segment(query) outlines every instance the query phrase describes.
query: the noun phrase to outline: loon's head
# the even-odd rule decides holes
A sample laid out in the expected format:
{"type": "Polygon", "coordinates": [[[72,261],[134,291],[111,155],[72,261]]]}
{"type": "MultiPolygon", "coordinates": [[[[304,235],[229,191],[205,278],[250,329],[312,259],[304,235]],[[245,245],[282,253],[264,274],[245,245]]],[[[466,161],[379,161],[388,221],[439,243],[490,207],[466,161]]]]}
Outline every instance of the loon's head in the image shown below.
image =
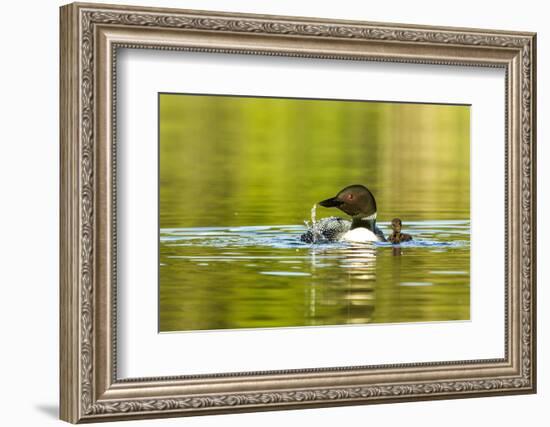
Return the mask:
{"type": "Polygon", "coordinates": [[[336,207],[352,217],[355,220],[375,220],[377,211],[375,199],[371,192],[363,185],[351,185],[343,189],[334,197],[321,201],[318,204],[324,207],[336,207]]]}

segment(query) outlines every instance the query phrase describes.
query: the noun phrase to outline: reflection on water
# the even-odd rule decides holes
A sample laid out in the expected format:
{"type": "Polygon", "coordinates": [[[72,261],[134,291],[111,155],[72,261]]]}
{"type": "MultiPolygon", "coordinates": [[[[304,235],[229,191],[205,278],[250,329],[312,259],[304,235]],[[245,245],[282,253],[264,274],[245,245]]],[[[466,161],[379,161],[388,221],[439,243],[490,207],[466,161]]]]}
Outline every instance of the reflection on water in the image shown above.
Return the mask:
{"type": "MultiPolygon", "coordinates": [[[[161,229],[161,331],[323,325],[408,322],[413,321],[462,320],[469,318],[469,221],[418,221],[407,224],[407,232],[413,235],[414,241],[395,246],[386,243],[364,244],[339,243],[310,245],[300,242],[298,237],[306,228],[302,226],[280,226],[173,228],[161,229]]],[[[381,228],[388,234],[389,223],[380,223],[381,228]]]]}

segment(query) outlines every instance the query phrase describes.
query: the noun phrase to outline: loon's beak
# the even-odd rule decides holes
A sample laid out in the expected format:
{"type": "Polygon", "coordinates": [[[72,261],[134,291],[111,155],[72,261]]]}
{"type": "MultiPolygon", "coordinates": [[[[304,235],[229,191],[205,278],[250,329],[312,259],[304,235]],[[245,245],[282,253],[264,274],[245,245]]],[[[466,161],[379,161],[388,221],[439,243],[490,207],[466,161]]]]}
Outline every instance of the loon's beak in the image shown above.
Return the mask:
{"type": "Polygon", "coordinates": [[[342,201],[337,199],[337,197],[334,197],[318,202],[319,205],[325,207],[338,207],[342,205],[343,203],[342,201]]]}

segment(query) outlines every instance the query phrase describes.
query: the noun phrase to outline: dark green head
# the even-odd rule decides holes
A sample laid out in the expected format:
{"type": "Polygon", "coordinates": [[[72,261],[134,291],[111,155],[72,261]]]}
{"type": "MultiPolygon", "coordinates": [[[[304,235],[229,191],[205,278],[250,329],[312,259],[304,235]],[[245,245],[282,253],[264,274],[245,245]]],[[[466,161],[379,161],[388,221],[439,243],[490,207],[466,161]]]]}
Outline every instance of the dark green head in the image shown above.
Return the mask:
{"type": "Polygon", "coordinates": [[[374,197],[370,191],[363,185],[351,185],[341,190],[336,196],[319,202],[318,204],[324,207],[336,207],[356,219],[367,218],[375,220],[377,209],[374,197]]]}

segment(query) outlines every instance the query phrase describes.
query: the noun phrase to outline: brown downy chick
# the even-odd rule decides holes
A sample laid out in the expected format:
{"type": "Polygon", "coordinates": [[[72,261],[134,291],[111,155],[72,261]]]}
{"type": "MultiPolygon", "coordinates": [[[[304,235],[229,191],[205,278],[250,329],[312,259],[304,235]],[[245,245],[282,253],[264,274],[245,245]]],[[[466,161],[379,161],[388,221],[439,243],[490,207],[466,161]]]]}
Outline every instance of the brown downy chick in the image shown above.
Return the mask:
{"type": "Polygon", "coordinates": [[[392,228],[393,232],[388,236],[388,241],[393,244],[397,244],[408,241],[412,240],[412,236],[408,234],[402,233],[401,234],[402,222],[399,218],[394,218],[391,223],[392,228]]]}

